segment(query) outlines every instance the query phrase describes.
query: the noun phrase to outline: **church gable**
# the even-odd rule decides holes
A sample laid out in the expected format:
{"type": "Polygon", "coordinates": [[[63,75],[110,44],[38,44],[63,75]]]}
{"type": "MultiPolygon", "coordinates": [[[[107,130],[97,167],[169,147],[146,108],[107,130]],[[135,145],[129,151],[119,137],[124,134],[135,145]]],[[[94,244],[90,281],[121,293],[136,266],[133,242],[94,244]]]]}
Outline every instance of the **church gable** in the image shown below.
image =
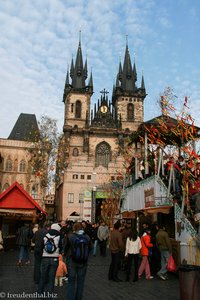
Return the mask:
{"type": "Polygon", "coordinates": [[[120,123],[119,118],[118,118],[114,109],[111,105],[111,103],[112,102],[108,101],[108,95],[107,97],[108,92],[104,89],[101,93],[102,94],[101,97],[100,102],[98,99],[98,104],[94,106],[94,117],[93,114],[93,110],[92,112],[91,125],[92,129],[93,127],[98,128],[103,128],[116,129],[119,127],[120,123]]]}

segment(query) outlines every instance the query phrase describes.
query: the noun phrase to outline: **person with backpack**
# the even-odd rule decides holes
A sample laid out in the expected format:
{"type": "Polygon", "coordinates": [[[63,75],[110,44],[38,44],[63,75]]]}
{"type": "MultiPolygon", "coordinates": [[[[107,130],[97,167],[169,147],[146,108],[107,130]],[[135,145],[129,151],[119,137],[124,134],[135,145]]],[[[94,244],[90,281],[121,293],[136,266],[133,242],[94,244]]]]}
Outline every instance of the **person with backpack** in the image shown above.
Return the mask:
{"type": "Polygon", "coordinates": [[[51,228],[44,237],[43,240],[43,250],[41,266],[41,272],[40,281],[38,287],[38,293],[42,295],[44,292],[48,293],[48,299],[52,299],[53,295],[55,278],[59,262],[59,256],[62,252],[62,241],[60,233],[61,228],[58,223],[51,224],[51,228]]]}
{"type": "Polygon", "coordinates": [[[87,263],[89,255],[91,248],[91,242],[89,237],[84,231],[80,222],[76,222],[73,226],[73,233],[69,235],[65,245],[65,249],[68,271],[68,276],[67,295],[67,299],[74,300],[81,300],[83,296],[84,285],[87,268],[87,263]]]}

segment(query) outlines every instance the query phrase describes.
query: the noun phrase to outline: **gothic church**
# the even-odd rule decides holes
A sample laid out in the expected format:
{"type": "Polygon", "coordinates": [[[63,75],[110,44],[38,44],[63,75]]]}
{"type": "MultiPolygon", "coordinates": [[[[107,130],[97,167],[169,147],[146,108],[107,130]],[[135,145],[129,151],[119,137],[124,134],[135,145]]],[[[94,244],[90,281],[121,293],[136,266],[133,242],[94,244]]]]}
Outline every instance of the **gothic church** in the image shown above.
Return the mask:
{"type": "Polygon", "coordinates": [[[91,100],[93,93],[93,82],[92,71],[87,83],[88,72],[87,67],[87,60],[83,64],[81,42],[79,42],[75,63],[72,58],[70,72],[67,71],[66,80],[64,89],[63,100],[65,108],[63,132],[66,143],[65,154],[65,167],[62,171],[62,175],[56,190],[56,208],[57,218],[60,220],[70,219],[91,220],[91,213],[92,201],[87,196],[95,192],[98,199],[97,191],[102,191],[107,184],[116,180],[119,173],[123,173],[123,150],[125,138],[133,132],[137,130],[144,118],[144,101],[146,93],[143,75],[141,81],[141,86],[138,88],[136,84],[137,80],[137,75],[135,61],[132,65],[128,47],[126,44],[123,66],[119,62],[119,69],[116,78],[116,83],[113,87],[112,96],[110,100],[107,92],[103,87],[99,97],[92,110],[91,105],[91,100]]]}

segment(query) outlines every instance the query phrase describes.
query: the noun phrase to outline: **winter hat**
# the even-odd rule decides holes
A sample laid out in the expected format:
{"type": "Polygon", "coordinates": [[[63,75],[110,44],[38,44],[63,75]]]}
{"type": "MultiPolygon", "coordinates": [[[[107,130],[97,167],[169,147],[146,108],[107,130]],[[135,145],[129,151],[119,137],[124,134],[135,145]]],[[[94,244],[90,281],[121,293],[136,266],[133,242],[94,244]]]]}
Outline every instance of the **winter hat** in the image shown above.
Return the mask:
{"type": "Polygon", "coordinates": [[[60,232],[61,227],[60,226],[58,223],[55,223],[51,225],[51,229],[52,229],[56,230],[60,232]]]}

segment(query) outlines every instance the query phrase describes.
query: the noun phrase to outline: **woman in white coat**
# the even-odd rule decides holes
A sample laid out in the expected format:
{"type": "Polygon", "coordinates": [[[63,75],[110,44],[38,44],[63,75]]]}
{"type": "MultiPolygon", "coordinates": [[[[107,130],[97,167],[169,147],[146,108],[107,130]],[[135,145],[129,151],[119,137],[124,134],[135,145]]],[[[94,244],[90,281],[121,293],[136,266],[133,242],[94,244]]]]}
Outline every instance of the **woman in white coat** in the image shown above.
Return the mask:
{"type": "Polygon", "coordinates": [[[127,264],[126,281],[129,281],[130,279],[131,269],[132,265],[132,261],[134,261],[134,269],[133,282],[138,281],[138,277],[139,259],[139,255],[141,247],[141,241],[136,230],[134,229],[133,229],[130,234],[126,241],[125,257],[127,257],[127,264]]]}

